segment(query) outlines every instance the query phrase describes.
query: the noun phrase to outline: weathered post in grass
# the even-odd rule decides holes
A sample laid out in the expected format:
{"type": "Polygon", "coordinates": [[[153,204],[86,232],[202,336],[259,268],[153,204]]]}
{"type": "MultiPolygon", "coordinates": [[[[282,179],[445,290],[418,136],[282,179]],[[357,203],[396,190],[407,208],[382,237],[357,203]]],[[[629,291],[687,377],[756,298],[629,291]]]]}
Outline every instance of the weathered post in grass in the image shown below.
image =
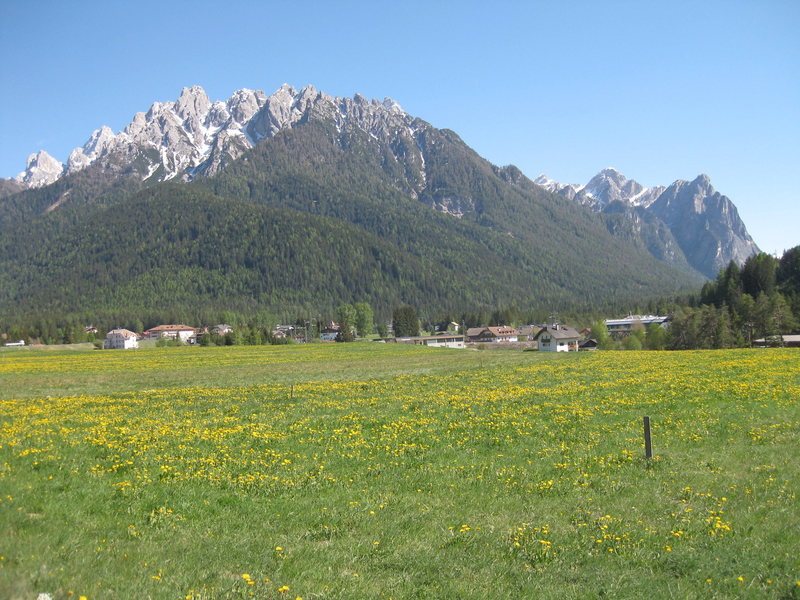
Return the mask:
{"type": "Polygon", "coordinates": [[[650,431],[650,416],[644,416],[643,419],[644,431],[645,449],[645,453],[646,459],[652,459],[651,429],[650,431]]]}
{"type": "Polygon", "coordinates": [[[290,388],[290,399],[293,400],[293,394],[294,388],[293,383],[290,388]]]}

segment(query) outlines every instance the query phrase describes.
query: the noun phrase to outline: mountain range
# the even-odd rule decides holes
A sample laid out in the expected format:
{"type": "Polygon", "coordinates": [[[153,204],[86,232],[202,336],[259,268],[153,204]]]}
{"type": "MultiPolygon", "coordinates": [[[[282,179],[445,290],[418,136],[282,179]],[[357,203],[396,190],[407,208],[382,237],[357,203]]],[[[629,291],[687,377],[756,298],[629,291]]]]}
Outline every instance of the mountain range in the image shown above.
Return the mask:
{"type": "Polygon", "coordinates": [[[542,176],[532,181],[514,166],[498,167],[483,159],[450,130],[438,129],[405,111],[392,99],[337,98],[309,86],[299,91],[286,84],[272,94],[240,89],[225,102],[211,101],[201,87],[184,88],[177,102],[155,102],[147,112],[137,113],[121,133],[102,126],[62,164],[43,151],[30,156],[20,176],[0,182],[0,315],[25,311],[154,311],[166,304],[198,311],[200,306],[329,308],[339,302],[366,299],[384,312],[402,301],[430,311],[518,304],[584,306],[672,293],[691,288],[732,260],[741,262],[757,250],[730,200],[713,189],[707,176],[661,188],[646,188],[608,168],[584,186],[558,184],[542,176]]]}
{"type": "Polygon", "coordinates": [[[645,246],[656,258],[679,264],[683,258],[695,269],[707,277],[712,278],[732,261],[740,265],[759,250],[749,234],[732,201],[714,189],[708,176],[703,173],[692,181],[677,180],[668,187],[660,186],[646,188],[634,180],[630,180],[613,168],[605,168],[584,185],[558,183],[542,175],[533,180],[537,185],[577,202],[607,216],[609,229],[628,236],[633,243],[645,246]],[[621,221],[611,215],[624,216],[621,221]]]}

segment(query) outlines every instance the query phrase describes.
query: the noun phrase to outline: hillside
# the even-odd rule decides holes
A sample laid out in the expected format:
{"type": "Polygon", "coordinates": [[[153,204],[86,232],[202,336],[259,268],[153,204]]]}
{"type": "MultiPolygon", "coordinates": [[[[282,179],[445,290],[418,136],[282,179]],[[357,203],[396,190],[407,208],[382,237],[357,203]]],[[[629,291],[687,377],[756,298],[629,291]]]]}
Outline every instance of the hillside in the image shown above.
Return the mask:
{"type": "MultiPolygon", "coordinates": [[[[428,312],[520,304],[571,306],[588,300],[572,296],[573,290],[545,279],[540,261],[532,260],[520,241],[457,220],[449,230],[441,221],[456,220],[413,203],[419,213],[416,227],[391,229],[393,223],[409,223],[414,211],[392,215],[362,211],[364,227],[329,217],[304,213],[293,209],[268,207],[217,196],[191,185],[161,184],[114,205],[56,211],[27,223],[29,228],[10,231],[0,239],[0,308],[5,321],[56,315],[79,315],[89,322],[156,315],[177,320],[196,320],[207,311],[227,309],[250,313],[260,310],[293,310],[300,314],[324,313],[344,301],[368,300],[379,314],[388,314],[393,306],[409,302],[428,312]],[[443,238],[440,244],[429,245],[426,240],[443,238]]],[[[588,298],[613,297],[615,289],[591,289],[579,280],[588,298]]]]}
{"type": "MultiPolygon", "coordinates": [[[[460,284],[454,271],[427,258],[413,255],[354,226],[328,218],[301,214],[295,211],[262,207],[214,196],[189,186],[164,185],[141,193],[113,207],[96,207],[88,211],[66,211],[35,220],[27,231],[14,232],[3,237],[0,287],[6,316],[14,306],[34,306],[37,312],[75,313],[154,312],[167,308],[179,314],[212,308],[251,311],[264,307],[330,308],[343,301],[364,298],[387,310],[402,300],[447,306],[453,296],[471,302],[492,301],[492,295],[477,296],[460,284]]],[[[501,266],[488,258],[477,267],[484,273],[501,266]]],[[[523,286],[508,282],[506,293],[523,294],[523,286]]],[[[518,282],[525,278],[517,272],[513,278],[518,282]]]]}

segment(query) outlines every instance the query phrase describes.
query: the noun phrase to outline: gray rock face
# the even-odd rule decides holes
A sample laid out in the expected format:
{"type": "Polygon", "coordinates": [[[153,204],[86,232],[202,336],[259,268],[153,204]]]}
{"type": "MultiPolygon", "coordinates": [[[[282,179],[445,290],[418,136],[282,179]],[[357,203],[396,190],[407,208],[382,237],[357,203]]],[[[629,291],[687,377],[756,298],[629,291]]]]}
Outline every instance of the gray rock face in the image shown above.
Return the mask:
{"type": "Polygon", "coordinates": [[[715,191],[707,175],[700,175],[693,182],[677,181],[664,191],[650,207],[651,212],[669,226],[689,261],[697,270],[710,278],[716,277],[720,269],[728,265],[731,260],[740,264],[759,251],[739,216],[736,208],[729,198],[715,191]]]}
{"type": "Polygon", "coordinates": [[[340,133],[356,128],[389,145],[394,155],[391,160],[402,161],[407,171],[397,184],[416,196],[425,185],[424,162],[418,131],[428,125],[406,114],[392,99],[369,100],[357,94],[354,98],[336,98],[318,91],[312,85],[298,91],[285,83],[269,97],[261,91],[242,89],[234,92],[228,100],[212,102],[200,86],[184,88],[176,102],[156,102],[145,112],[136,113],[124,130],[116,134],[106,126],[94,131],[84,145],[73,150],[65,168],[46,153],[32,154],[25,172],[17,178],[20,182],[32,187],[50,184],[62,175],[78,172],[97,162],[111,173],[133,168],[143,180],[156,181],[175,179],[187,181],[199,176],[212,176],[263,139],[269,138],[299,122],[310,119],[325,119],[333,122],[340,133]]]}
{"type": "Polygon", "coordinates": [[[691,182],[677,181],[667,188],[660,186],[646,188],[634,180],[630,180],[614,169],[608,167],[596,175],[585,185],[556,183],[543,175],[534,181],[544,188],[591,207],[605,216],[609,231],[639,246],[646,247],[655,258],[678,264],[684,262],[711,279],[732,260],[740,264],[759,250],[746,229],[730,199],[715,191],[707,175],[701,175],[691,182]],[[620,220],[619,215],[625,216],[625,221],[620,220]]]}
{"type": "Polygon", "coordinates": [[[67,174],[78,171],[89,165],[101,155],[106,153],[115,140],[115,136],[112,130],[106,126],[93,132],[89,139],[83,147],[75,148],[71,153],[68,159],[66,170],[67,174]]]}
{"type": "Polygon", "coordinates": [[[26,169],[16,177],[16,181],[29,187],[35,188],[44,186],[54,182],[64,173],[64,165],[43,150],[29,156],[26,163],[26,169]]]}
{"type": "Polygon", "coordinates": [[[551,192],[557,193],[573,201],[584,186],[575,184],[562,184],[550,179],[546,175],[542,174],[532,181],[536,184],[551,192]]]}

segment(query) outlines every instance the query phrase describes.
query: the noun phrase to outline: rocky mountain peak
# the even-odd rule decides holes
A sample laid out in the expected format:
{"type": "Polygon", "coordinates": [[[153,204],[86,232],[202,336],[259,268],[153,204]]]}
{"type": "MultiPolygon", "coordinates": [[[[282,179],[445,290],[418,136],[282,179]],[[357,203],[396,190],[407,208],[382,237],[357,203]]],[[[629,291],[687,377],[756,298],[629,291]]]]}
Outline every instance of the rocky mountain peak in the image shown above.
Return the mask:
{"type": "Polygon", "coordinates": [[[103,126],[92,133],[83,147],[75,148],[70,154],[67,163],[66,172],[70,173],[81,170],[90,164],[101,154],[114,143],[116,137],[112,130],[107,126],[103,126]]]}
{"type": "Polygon", "coordinates": [[[562,184],[549,179],[543,175],[533,182],[547,189],[591,207],[596,210],[601,210],[613,202],[620,202],[628,206],[649,206],[665,188],[661,186],[648,188],[634,180],[626,178],[623,174],[613,167],[608,167],[597,173],[586,185],[572,184],[562,184]]]}
{"type": "Polygon", "coordinates": [[[613,167],[606,167],[599,172],[598,175],[610,180],[616,181],[622,184],[627,180],[625,176],[613,167]]]}
{"type": "Polygon", "coordinates": [[[643,191],[645,187],[633,180],[629,180],[614,168],[605,168],[588,182],[583,191],[587,196],[591,196],[597,202],[604,205],[616,201],[629,201],[643,191]]]}
{"type": "Polygon", "coordinates": [[[703,173],[691,182],[677,181],[667,188],[650,207],[653,214],[670,226],[692,265],[711,279],[731,261],[741,264],[749,257],[759,251],[747,230],[731,200],[714,189],[708,176],[703,173]]]}
{"type": "Polygon", "coordinates": [[[207,115],[211,104],[210,100],[201,86],[193,86],[191,87],[184,87],[180,96],[174,105],[175,111],[178,115],[188,120],[196,120],[207,115]]]}
{"type": "Polygon", "coordinates": [[[714,189],[711,183],[711,180],[709,176],[705,174],[701,174],[690,183],[703,191],[714,193],[714,189]]]}
{"type": "Polygon", "coordinates": [[[26,167],[24,171],[18,174],[15,180],[19,183],[35,188],[44,186],[54,182],[64,173],[64,166],[62,163],[51,156],[45,151],[41,149],[38,153],[30,154],[26,162],[26,167]]]}
{"type": "MultiPolygon", "coordinates": [[[[733,203],[714,189],[708,176],[703,173],[691,181],[678,180],[668,187],[658,186],[647,188],[635,181],[628,179],[617,170],[609,167],[599,172],[584,186],[573,184],[560,184],[542,175],[534,181],[537,185],[588,206],[601,213],[623,215],[642,233],[641,219],[649,219],[653,228],[663,227],[669,230],[691,266],[708,277],[714,277],[720,268],[725,266],[732,260],[740,264],[759,250],[740,219],[733,203]]],[[[643,245],[654,248],[664,244],[660,242],[642,240],[643,245]]],[[[619,225],[613,219],[609,221],[610,229],[619,225]]]]}
{"type": "Polygon", "coordinates": [[[385,97],[383,101],[383,106],[391,112],[400,113],[404,112],[402,108],[399,103],[388,97],[385,97]]]}
{"type": "Polygon", "coordinates": [[[551,192],[557,193],[571,200],[575,199],[577,195],[584,187],[583,185],[571,184],[564,184],[554,181],[544,174],[541,174],[533,180],[533,183],[551,192]]]}

